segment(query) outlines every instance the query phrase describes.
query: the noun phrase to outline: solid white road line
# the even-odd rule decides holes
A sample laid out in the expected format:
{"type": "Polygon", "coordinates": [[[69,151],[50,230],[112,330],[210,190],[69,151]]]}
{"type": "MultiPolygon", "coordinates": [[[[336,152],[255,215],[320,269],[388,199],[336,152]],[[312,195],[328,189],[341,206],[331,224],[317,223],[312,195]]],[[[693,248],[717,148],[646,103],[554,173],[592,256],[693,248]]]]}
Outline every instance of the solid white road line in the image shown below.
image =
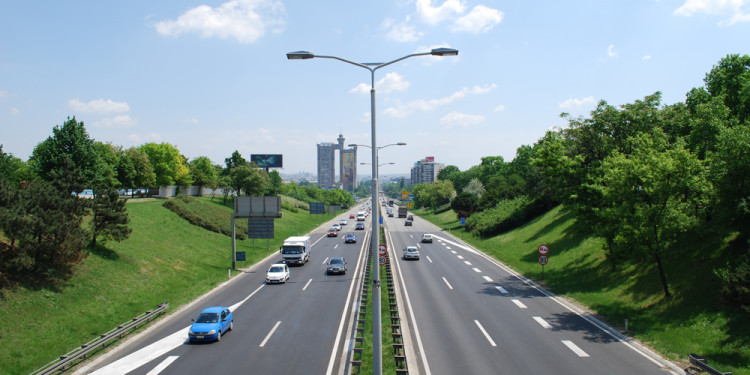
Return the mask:
{"type": "Polygon", "coordinates": [[[571,341],[569,340],[562,340],[562,343],[565,345],[580,357],[588,357],[590,356],[571,341]]]}
{"type": "Polygon", "coordinates": [[[314,279],[309,279],[308,281],[302,289],[304,291],[305,291],[312,281],[314,279]]]}
{"type": "Polygon", "coordinates": [[[535,316],[532,318],[544,328],[546,329],[550,329],[553,327],[542,318],[538,316],[535,316]]]}
{"type": "Polygon", "coordinates": [[[488,282],[492,283],[493,281],[490,277],[485,275],[485,276],[482,277],[488,282]]]}
{"type": "Polygon", "coordinates": [[[453,288],[450,283],[449,283],[445,277],[442,277],[443,280],[449,288],[449,289],[453,290],[453,288]]]}
{"type": "Polygon", "coordinates": [[[482,273],[480,272],[482,271],[477,268],[472,268],[474,272],[478,273],[482,273]]]}
{"type": "Polygon", "coordinates": [[[281,323],[281,321],[277,321],[277,322],[259,346],[260,347],[264,347],[267,342],[281,323]]]}
{"type": "Polygon", "coordinates": [[[327,263],[329,258],[327,256],[321,264],[326,264],[327,263]]]}
{"type": "Polygon", "coordinates": [[[499,291],[504,294],[507,294],[508,292],[508,291],[504,289],[504,288],[500,286],[496,286],[495,288],[499,291]]]}
{"type": "Polygon", "coordinates": [[[519,300],[517,299],[512,299],[512,302],[518,306],[518,307],[522,309],[526,309],[528,307],[519,300]]]}
{"type": "Polygon", "coordinates": [[[146,374],[149,375],[158,375],[172,363],[177,359],[180,357],[178,356],[170,356],[165,359],[158,365],[146,374]]]}
{"type": "Polygon", "coordinates": [[[431,264],[433,262],[429,256],[426,256],[426,258],[431,264]]]}
{"type": "MultiPolygon", "coordinates": [[[[114,375],[125,374],[134,370],[184,344],[186,340],[190,326],[188,326],[173,333],[166,337],[112,363],[92,373],[98,375],[107,375],[112,374],[114,375]]],[[[256,290],[240,302],[230,306],[230,310],[234,311],[263,288],[265,284],[261,284],[256,290]]]]}
{"type": "Polygon", "coordinates": [[[474,321],[486,338],[490,343],[493,347],[494,347],[498,346],[496,344],[489,335],[481,324],[478,320],[474,320],[474,321]]]}

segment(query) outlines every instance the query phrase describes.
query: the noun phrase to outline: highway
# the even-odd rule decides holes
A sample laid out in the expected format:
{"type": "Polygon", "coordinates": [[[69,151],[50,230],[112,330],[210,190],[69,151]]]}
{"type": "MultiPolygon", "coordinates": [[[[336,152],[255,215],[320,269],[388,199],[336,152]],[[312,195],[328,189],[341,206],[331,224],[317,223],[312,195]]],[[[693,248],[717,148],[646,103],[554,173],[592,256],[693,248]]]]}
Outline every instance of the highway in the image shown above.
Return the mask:
{"type": "Polygon", "coordinates": [[[338,214],[334,220],[309,234],[313,243],[310,261],[305,266],[291,268],[291,279],[285,284],[264,285],[266,272],[271,263],[281,263],[281,254],[276,253],[195,301],[168,316],[142,333],[128,340],[116,349],[78,370],[75,374],[173,374],[220,373],[339,374],[346,371],[351,334],[351,323],[361,280],[363,247],[370,234],[369,225],[363,230],[355,230],[355,222],[347,212],[338,214]],[[187,331],[196,315],[205,308],[214,305],[229,306],[234,316],[234,329],[223,336],[220,342],[190,344],[187,340],[187,331]],[[346,275],[326,275],[326,262],[332,256],[344,256],[348,264],[346,275]],[[342,217],[349,221],[337,237],[327,237],[326,233],[332,223],[338,223],[342,217]],[[350,231],[357,232],[357,243],[344,243],[344,234],[350,231]]]}
{"type": "Polygon", "coordinates": [[[506,267],[442,231],[434,225],[416,217],[412,226],[404,226],[404,219],[386,217],[387,238],[391,245],[390,254],[395,280],[401,284],[403,301],[401,317],[408,320],[409,342],[413,356],[407,357],[409,372],[413,374],[655,374],[680,373],[678,367],[669,364],[641,347],[618,338],[618,334],[606,326],[598,327],[599,323],[506,267]],[[420,260],[403,260],[400,255],[406,245],[417,245],[420,249],[420,260]],[[434,243],[420,243],[422,233],[434,233],[434,243]]]}

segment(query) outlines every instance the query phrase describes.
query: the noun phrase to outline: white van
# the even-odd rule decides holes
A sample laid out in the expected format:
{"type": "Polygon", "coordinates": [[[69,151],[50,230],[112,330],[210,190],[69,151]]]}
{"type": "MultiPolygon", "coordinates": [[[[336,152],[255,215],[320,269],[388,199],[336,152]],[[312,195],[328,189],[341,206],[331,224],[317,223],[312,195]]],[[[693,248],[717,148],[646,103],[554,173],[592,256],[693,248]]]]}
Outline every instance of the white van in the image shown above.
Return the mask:
{"type": "Polygon", "coordinates": [[[358,212],[356,217],[357,221],[365,221],[365,218],[366,216],[364,212],[360,211],[361,212],[358,212]]]}

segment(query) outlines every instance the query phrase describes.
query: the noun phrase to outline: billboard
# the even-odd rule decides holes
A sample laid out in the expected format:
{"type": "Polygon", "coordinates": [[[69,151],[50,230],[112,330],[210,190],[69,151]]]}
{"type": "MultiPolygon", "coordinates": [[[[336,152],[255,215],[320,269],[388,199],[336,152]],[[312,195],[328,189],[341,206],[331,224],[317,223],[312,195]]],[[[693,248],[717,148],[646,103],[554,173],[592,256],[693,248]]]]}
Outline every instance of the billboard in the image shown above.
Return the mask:
{"type": "Polygon", "coordinates": [[[342,165],[342,169],[341,184],[344,189],[349,190],[353,189],[353,182],[356,177],[355,172],[354,160],[355,154],[350,151],[341,151],[342,165]]]}
{"type": "Polygon", "coordinates": [[[425,162],[430,163],[434,162],[434,156],[428,156],[425,158],[425,162]]]}
{"type": "Polygon", "coordinates": [[[255,163],[262,168],[282,168],[282,154],[251,154],[251,161],[255,163]]]}

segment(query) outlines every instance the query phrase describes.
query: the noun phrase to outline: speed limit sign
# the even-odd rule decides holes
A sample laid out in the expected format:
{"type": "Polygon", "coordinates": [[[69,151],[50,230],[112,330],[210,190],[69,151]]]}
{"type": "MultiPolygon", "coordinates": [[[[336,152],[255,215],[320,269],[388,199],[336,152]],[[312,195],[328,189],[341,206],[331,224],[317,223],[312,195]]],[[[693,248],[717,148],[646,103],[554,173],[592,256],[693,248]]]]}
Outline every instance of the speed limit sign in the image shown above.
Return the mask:
{"type": "Polygon", "coordinates": [[[540,255],[538,259],[539,264],[543,266],[547,264],[548,262],[548,257],[545,255],[540,255]]]}
{"type": "Polygon", "coordinates": [[[384,256],[379,256],[379,265],[382,266],[386,264],[387,264],[387,258],[384,256]]]}

